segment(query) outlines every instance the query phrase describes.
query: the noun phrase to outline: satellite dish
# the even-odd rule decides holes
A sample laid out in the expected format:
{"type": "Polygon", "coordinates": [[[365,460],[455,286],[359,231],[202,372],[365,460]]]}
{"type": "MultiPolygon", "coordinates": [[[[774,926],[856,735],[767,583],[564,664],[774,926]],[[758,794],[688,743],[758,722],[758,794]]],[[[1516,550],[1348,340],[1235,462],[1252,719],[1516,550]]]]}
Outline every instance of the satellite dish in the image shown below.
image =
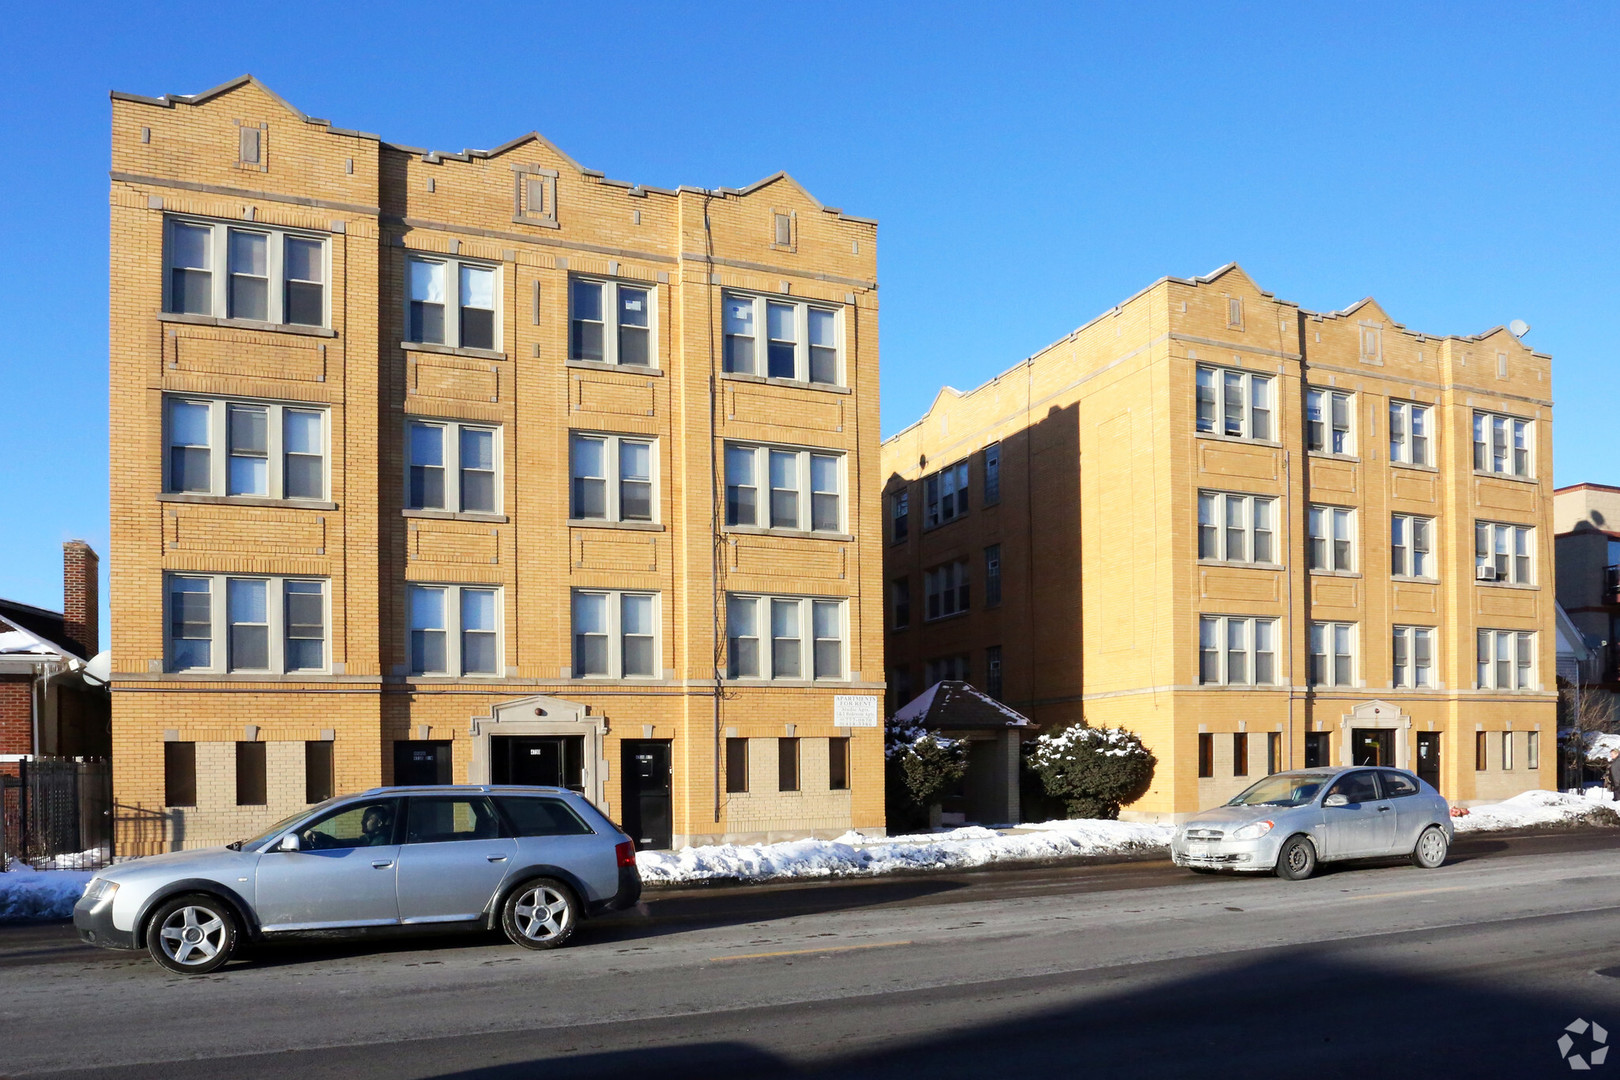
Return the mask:
{"type": "Polygon", "coordinates": [[[1528,333],[1531,328],[1527,323],[1519,319],[1515,319],[1510,322],[1508,328],[1510,332],[1517,338],[1522,338],[1528,333]]]}
{"type": "Polygon", "coordinates": [[[90,659],[84,666],[83,672],[86,676],[99,683],[105,684],[110,681],[111,654],[109,650],[103,650],[90,659]]]}

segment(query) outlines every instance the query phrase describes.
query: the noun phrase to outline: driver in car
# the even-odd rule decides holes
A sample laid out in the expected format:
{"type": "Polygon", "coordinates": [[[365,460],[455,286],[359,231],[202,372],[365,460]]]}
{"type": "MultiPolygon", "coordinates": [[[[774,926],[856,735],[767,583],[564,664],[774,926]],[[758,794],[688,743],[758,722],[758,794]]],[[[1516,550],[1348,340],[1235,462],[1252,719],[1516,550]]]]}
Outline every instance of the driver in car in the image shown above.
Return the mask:
{"type": "Polygon", "coordinates": [[[364,846],[382,846],[392,843],[393,829],[392,815],[386,806],[373,806],[366,809],[362,819],[362,838],[364,846]]]}

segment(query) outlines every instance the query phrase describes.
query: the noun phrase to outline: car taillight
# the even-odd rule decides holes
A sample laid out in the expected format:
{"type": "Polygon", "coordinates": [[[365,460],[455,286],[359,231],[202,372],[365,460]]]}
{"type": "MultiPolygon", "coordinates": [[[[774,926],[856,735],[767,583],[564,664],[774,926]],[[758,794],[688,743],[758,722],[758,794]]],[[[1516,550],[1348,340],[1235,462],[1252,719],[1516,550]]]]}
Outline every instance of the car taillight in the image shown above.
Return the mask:
{"type": "Polygon", "coordinates": [[[626,840],[618,844],[615,850],[617,867],[635,866],[635,847],[631,841],[626,840]]]}

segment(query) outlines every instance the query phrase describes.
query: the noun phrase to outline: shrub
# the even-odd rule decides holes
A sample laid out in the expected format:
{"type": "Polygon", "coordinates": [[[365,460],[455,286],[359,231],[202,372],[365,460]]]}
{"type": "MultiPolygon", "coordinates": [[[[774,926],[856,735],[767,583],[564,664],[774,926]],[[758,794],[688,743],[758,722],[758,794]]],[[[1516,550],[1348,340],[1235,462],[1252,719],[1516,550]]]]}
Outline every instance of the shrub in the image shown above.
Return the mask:
{"type": "Polygon", "coordinates": [[[1121,805],[1135,800],[1147,792],[1157,761],[1137,735],[1122,728],[1090,728],[1081,723],[1058,732],[1038,736],[1029,753],[1029,764],[1040,777],[1049,794],[1064,801],[1071,818],[1117,818],[1121,805]]]}
{"type": "Polygon", "coordinates": [[[891,827],[926,824],[929,810],[949,788],[962,779],[967,770],[967,745],[961,740],[953,740],[927,731],[917,724],[901,724],[891,721],[887,729],[885,750],[889,785],[889,814],[891,827]]]}

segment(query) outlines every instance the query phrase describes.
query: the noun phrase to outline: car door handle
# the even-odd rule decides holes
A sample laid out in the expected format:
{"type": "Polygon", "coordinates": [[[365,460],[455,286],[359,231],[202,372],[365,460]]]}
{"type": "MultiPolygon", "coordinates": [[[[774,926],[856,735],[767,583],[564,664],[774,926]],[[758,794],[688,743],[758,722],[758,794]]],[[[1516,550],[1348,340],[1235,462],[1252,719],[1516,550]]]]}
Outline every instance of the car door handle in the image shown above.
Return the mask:
{"type": "Polygon", "coordinates": [[[506,855],[490,854],[486,856],[488,861],[493,863],[496,862],[506,861],[507,857],[506,855]]]}
{"type": "Polygon", "coordinates": [[[378,860],[372,862],[372,867],[380,869],[388,868],[393,866],[393,860],[378,860]]]}
{"type": "Polygon", "coordinates": [[[1380,813],[1387,812],[1392,809],[1390,806],[1384,805],[1386,806],[1380,806],[1377,808],[1380,813]]]}

